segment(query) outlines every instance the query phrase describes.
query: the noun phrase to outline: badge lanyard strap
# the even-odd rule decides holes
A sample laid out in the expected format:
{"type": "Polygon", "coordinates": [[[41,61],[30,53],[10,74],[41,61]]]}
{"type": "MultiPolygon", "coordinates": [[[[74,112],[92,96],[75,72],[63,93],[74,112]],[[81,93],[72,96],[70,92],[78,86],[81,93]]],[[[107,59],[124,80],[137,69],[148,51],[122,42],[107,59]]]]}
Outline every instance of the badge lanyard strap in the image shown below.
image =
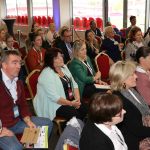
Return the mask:
{"type": "Polygon", "coordinates": [[[93,76],[94,76],[93,71],[88,62],[87,61],[87,65],[83,60],[82,62],[88,69],[93,76]]]}
{"type": "Polygon", "coordinates": [[[69,88],[71,88],[70,83],[71,85],[71,82],[69,78],[68,79],[67,75],[64,74],[65,77],[63,77],[58,74],[58,76],[62,78],[66,83],[67,81],[68,87],[69,88]]]}
{"type": "Polygon", "coordinates": [[[39,60],[38,58],[38,63],[41,64],[42,62],[42,52],[43,51],[37,50],[33,47],[33,49],[36,53],[38,57],[39,59],[39,54],[40,55],[40,59],[39,60]],[[40,53],[37,52],[39,51],[40,53]]]}
{"type": "Polygon", "coordinates": [[[7,93],[13,100],[14,105],[16,105],[16,101],[18,100],[14,100],[14,99],[11,94],[8,88],[4,85],[5,89],[7,93]]]}

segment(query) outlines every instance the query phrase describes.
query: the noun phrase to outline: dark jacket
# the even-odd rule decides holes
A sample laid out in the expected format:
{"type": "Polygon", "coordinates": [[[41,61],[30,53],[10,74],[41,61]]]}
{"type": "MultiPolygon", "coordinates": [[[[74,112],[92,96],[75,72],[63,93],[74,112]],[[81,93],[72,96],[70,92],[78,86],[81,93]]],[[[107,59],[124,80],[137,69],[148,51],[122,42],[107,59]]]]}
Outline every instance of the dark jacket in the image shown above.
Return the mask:
{"type": "Polygon", "coordinates": [[[139,150],[139,144],[140,140],[141,140],[147,137],[150,137],[150,127],[147,127],[143,126],[142,119],[142,115],[135,105],[132,103],[125,97],[119,92],[112,92],[117,95],[121,98],[123,102],[123,106],[126,111],[123,122],[120,123],[118,127],[121,131],[125,139],[125,141],[128,147],[128,150],[139,150]]]}
{"type": "Polygon", "coordinates": [[[79,144],[80,150],[114,150],[114,146],[112,142],[109,137],[104,134],[93,122],[89,121],[88,120],[84,127],[82,131],[80,140],[79,144]]]}
{"type": "MultiPolygon", "coordinates": [[[[93,76],[88,76],[88,71],[86,66],[79,60],[75,58],[70,62],[69,67],[69,69],[71,72],[74,78],[77,83],[79,88],[80,95],[82,98],[83,91],[86,84],[90,84],[94,83],[93,76]]],[[[95,75],[95,73],[94,69],[92,65],[89,57],[87,57],[87,61],[91,67],[94,73],[95,75]]]]}
{"type": "Polygon", "coordinates": [[[117,44],[116,46],[114,43],[114,41],[110,40],[112,39],[106,38],[102,41],[101,49],[106,51],[106,52],[113,61],[115,62],[119,60],[121,60],[121,53],[117,44]]]}
{"type": "MultiPolygon", "coordinates": [[[[56,47],[61,49],[64,55],[64,62],[65,64],[69,61],[71,60],[68,50],[64,41],[60,40],[59,39],[59,43],[58,41],[55,46],[56,46],[56,47]]],[[[73,43],[69,43],[71,44],[72,47],[73,45],[73,43]]]]}

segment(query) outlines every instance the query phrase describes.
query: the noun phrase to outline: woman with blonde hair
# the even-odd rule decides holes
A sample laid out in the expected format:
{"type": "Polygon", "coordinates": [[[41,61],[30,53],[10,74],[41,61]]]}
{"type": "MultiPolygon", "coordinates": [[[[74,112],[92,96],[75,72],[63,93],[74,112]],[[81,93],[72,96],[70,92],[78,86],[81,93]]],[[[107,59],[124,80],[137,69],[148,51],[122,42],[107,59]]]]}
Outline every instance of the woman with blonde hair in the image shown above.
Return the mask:
{"type": "Polygon", "coordinates": [[[148,116],[150,115],[150,110],[148,106],[145,102],[142,96],[137,92],[135,88],[136,86],[136,81],[137,77],[135,73],[136,67],[136,66],[133,62],[127,61],[128,62],[121,61],[117,62],[111,66],[110,70],[109,79],[110,77],[111,88],[114,94],[118,95],[123,101],[123,106],[127,113],[126,114],[123,121],[119,126],[120,130],[121,130],[127,144],[129,150],[137,150],[143,145],[139,145],[140,141],[148,137],[150,137],[150,127],[147,127],[142,124],[144,124],[143,119],[148,116]]]}
{"type": "Polygon", "coordinates": [[[80,95],[81,97],[85,97],[88,98],[92,96],[95,92],[99,92],[99,90],[95,88],[94,83],[105,84],[107,84],[106,83],[100,80],[101,73],[98,70],[97,74],[94,69],[90,59],[87,55],[87,52],[85,42],[82,40],[78,40],[74,42],[73,49],[73,58],[69,65],[69,68],[73,76],[79,87],[80,95]]]}
{"type": "Polygon", "coordinates": [[[121,57],[121,53],[120,48],[121,48],[121,44],[119,42],[121,41],[116,41],[115,39],[115,35],[114,30],[112,26],[107,26],[109,27],[105,27],[105,32],[104,30],[105,34],[105,38],[102,42],[101,49],[107,52],[105,53],[110,56],[109,57],[114,61],[112,62],[115,62],[122,59],[121,57]]]}

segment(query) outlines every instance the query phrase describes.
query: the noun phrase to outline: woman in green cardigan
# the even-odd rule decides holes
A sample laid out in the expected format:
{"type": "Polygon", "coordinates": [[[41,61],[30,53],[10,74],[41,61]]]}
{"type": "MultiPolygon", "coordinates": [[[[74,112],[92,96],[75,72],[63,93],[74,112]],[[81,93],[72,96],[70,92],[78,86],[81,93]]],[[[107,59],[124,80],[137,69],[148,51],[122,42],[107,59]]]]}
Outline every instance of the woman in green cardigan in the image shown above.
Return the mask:
{"type": "Polygon", "coordinates": [[[74,42],[73,49],[73,57],[74,57],[70,63],[69,64],[69,68],[74,78],[77,83],[79,88],[81,98],[82,97],[87,98],[91,97],[94,93],[100,92],[100,90],[95,88],[94,83],[105,84],[107,84],[106,83],[100,80],[101,73],[98,71],[99,72],[95,72],[90,60],[90,59],[87,55],[86,45],[84,41],[80,40],[78,40],[74,42]]]}

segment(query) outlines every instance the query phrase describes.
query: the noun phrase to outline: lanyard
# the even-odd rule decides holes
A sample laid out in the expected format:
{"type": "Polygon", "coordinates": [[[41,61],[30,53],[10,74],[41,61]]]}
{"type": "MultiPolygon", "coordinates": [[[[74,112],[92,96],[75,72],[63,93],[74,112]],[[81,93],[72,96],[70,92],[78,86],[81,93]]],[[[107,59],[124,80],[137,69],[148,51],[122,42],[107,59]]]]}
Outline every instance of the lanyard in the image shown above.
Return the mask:
{"type": "Polygon", "coordinates": [[[73,94],[71,87],[71,78],[70,80],[68,76],[64,74],[64,76],[63,77],[58,74],[60,78],[61,78],[67,83],[68,87],[67,91],[68,95],[68,97],[71,101],[74,97],[73,94]]]}
{"type": "Polygon", "coordinates": [[[33,49],[36,53],[39,59],[38,58],[38,62],[41,66],[42,65],[42,61],[43,63],[42,58],[42,51],[40,50],[36,50],[33,46],[33,49]],[[40,58],[39,56],[40,53],[40,58]]]}
{"type": "Polygon", "coordinates": [[[92,68],[91,67],[87,61],[87,65],[83,60],[82,62],[88,69],[92,75],[94,75],[93,72],[92,68]]]}
{"type": "Polygon", "coordinates": [[[58,76],[64,80],[66,83],[67,81],[68,87],[69,89],[71,86],[70,87],[71,81],[68,76],[64,74],[64,76],[63,77],[58,74],[58,76]]]}
{"type": "Polygon", "coordinates": [[[16,101],[18,100],[14,100],[14,99],[8,88],[6,87],[5,83],[3,83],[5,90],[9,96],[13,99],[14,104],[16,104],[16,101]]]}

